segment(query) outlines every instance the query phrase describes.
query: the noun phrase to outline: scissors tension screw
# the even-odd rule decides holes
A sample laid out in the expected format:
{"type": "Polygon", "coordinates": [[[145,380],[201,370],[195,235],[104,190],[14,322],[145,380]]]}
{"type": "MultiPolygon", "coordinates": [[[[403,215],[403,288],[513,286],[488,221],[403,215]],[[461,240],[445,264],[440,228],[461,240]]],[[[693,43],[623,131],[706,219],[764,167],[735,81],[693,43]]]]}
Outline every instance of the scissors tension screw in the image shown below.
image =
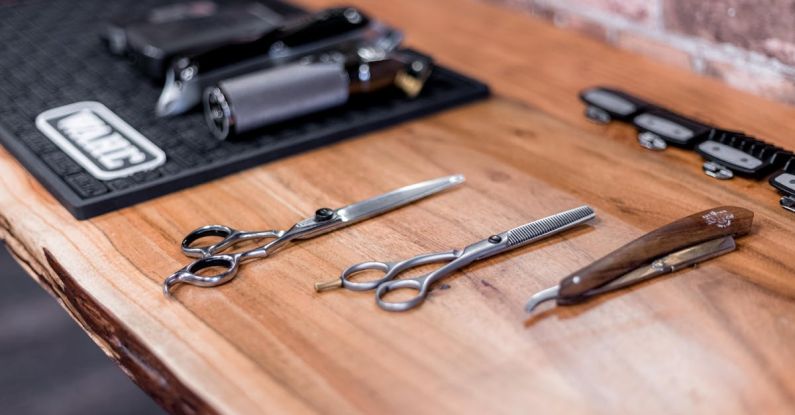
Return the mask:
{"type": "Polygon", "coordinates": [[[334,211],[332,209],[328,208],[321,208],[316,211],[315,216],[315,220],[319,222],[327,221],[328,220],[332,219],[334,215],[334,211]]]}
{"type": "Polygon", "coordinates": [[[502,237],[498,235],[493,235],[488,238],[489,243],[495,243],[493,244],[499,243],[502,241],[502,237]]]}

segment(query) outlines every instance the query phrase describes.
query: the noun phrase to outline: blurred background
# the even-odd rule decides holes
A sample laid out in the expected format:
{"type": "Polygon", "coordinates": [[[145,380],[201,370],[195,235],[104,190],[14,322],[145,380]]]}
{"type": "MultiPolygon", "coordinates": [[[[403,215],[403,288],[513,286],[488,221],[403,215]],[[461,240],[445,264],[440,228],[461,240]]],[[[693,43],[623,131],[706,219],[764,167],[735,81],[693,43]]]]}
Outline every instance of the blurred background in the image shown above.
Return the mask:
{"type": "Polygon", "coordinates": [[[0,413],[17,415],[34,414],[82,415],[95,414],[139,415],[164,413],[152,400],[131,381],[117,365],[102,352],[51,296],[20,268],[8,252],[4,244],[0,241],[0,409],[0,413]]]}
{"type": "MultiPolygon", "coordinates": [[[[795,0],[473,0],[490,2],[531,14],[565,30],[573,30],[620,48],[643,54],[659,62],[670,64],[719,79],[739,89],[795,105],[795,0]]],[[[0,242],[0,406],[2,414],[157,414],[162,412],[89,338],[49,295],[18,267],[0,242]]]]}
{"type": "Polygon", "coordinates": [[[574,30],[621,48],[648,56],[659,61],[719,79],[738,89],[790,104],[795,104],[795,0],[492,0],[533,14],[567,30],[574,30]]]}

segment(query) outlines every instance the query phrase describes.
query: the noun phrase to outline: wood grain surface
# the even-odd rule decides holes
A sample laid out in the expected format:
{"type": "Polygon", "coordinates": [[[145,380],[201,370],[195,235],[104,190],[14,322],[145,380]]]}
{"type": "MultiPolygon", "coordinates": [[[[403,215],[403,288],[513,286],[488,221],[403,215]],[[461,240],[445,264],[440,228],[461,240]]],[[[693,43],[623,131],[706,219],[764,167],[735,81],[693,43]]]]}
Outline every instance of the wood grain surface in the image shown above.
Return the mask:
{"type": "MultiPolygon", "coordinates": [[[[585,120],[576,92],[594,84],[614,85],[703,120],[756,135],[783,146],[795,148],[795,109],[731,90],[720,83],[617,50],[497,5],[469,0],[379,2],[356,0],[350,2],[406,31],[409,44],[429,52],[441,62],[488,81],[497,95],[492,99],[277,162],[84,222],[76,222],[6,151],[0,151],[0,234],[29,272],[56,297],[105,352],[118,361],[132,378],[168,410],[177,413],[600,413],[793,413],[795,407],[795,292],[795,216],[778,207],[776,193],[766,184],[739,179],[720,183],[703,175],[698,155],[676,149],[655,153],[640,149],[629,126],[592,124],[585,120]],[[530,295],[648,231],[692,213],[719,205],[741,206],[756,212],[752,233],[738,240],[738,250],[701,266],[604,296],[580,306],[549,308],[528,317],[522,307],[530,295]],[[216,222],[242,229],[285,228],[322,206],[339,206],[417,181],[460,172],[469,180],[461,187],[375,219],[283,249],[269,259],[246,264],[234,282],[215,289],[181,287],[171,302],[159,292],[163,278],[186,263],[178,248],[181,238],[195,227],[216,222]],[[594,224],[474,265],[444,282],[450,287],[435,290],[420,308],[399,315],[378,309],[371,294],[340,290],[319,294],[311,287],[359,261],[401,259],[428,251],[457,248],[505,229],[581,204],[590,204],[599,214],[594,224]]],[[[314,8],[333,4],[324,0],[304,2],[314,8]]]]}

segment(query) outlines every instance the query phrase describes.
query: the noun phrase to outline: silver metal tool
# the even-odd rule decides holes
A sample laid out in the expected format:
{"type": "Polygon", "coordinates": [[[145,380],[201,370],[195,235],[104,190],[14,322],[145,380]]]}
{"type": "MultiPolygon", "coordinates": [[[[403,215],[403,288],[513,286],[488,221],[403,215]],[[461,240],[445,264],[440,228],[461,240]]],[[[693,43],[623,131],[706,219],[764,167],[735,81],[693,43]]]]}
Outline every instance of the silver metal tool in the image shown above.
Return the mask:
{"type": "Polygon", "coordinates": [[[214,136],[220,140],[226,140],[252,130],[343,105],[354,95],[367,95],[395,86],[410,97],[415,97],[420,93],[434,66],[430,58],[399,51],[389,51],[378,48],[366,47],[346,54],[337,53],[314,57],[275,68],[254,72],[235,78],[224,80],[206,90],[204,99],[205,117],[208,127],[214,136]]]}
{"type": "Polygon", "coordinates": [[[795,213],[795,197],[791,196],[783,196],[780,200],[780,204],[784,209],[789,211],[795,213]]]}
{"type": "Polygon", "coordinates": [[[356,291],[360,291],[376,289],[376,302],[383,309],[389,311],[404,311],[414,308],[424,301],[435,282],[474,262],[511,250],[554,235],[594,218],[596,213],[587,205],[578,208],[562,212],[489,237],[459,250],[452,250],[444,252],[424,254],[398,262],[365,262],[351,266],[343,272],[340,278],[324,283],[315,284],[316,291],[342,287],[356,291]],[[399,280],[394,279],[400,274],[412,268],[438,262],[447,262],[447,264],[430,273],[414,278],[399,280]],[[397,302],[390,302],[385,299],[386,294],[397,289],[409,289],[416,290],[417,294],[409,300],[397,302]],[[350,279],[354,274],[369,270],[381,271],[385,274],[379,279],[367,281],[354,281],[350,279]]]}
{"type": "Polygon", "coordinates": [[[309,239],[370,218],[434,194],[464,182],[465,178],[461,175],[452,175],[414,184],[356,203],[338,209],[322,208],[316,211],[315,215],[298,222],[288,230],[271,230],[252,232],[239,231],[226,226],[216,225],[206,226],[195,230],[186,236],[182,243],[182,250],[185,255],[198,259],[164,280],[163,291],[168,298],[172,287],[180,283],[185,283],[205,287],[217,286],[228,282],[235,277],[241,263],[249,260],[266,257],[291,241],[309,239]],[[220,253],[233,248],[243,242],[266,239],[273,238],[268,242],[253,249],[227,254],[220,253]],[[210,245],[200,245],[196,243],[202,239],[219,237],[223,240],[210,245]],[[199,275],[200,271],[220,267],[223,271],[213,275],[199,275]]]}
{"type": "Polygon", "coordinates": [[[689,215],[654,230],[624,245],[605,256],[578,270],[563,279],[555,286],[541,291],[532,296],[526,305],[526,310],[531,313],[540,303],[555,299],[558,305],[573,305],[610,291],[612,291],[692,265],[726,253],[735,249],[734,238],[748,234],[752,228],[754,212],[744,208],[735,206],[720,206],[689,215]]]}
{"type": "MultiPolygon", "coordinates": [[[[670,254],[655,260],[649,264],[638,268],[619,277],[600,287],[588,291],[586,296],[580,297],[577,301],[620,289],[643,281],[676,271],[730,252],[736,249],[734,237],[729,236],[715,239],[692,246],[670,254]]],[[[561,303],[559,296],[559,286],[554,286],[541,291],[533,295],[526,305],[525,310],[530,313],[540,304],[546,301],[555,300],[562,304],[568,304],[565,302],[561,303]]]]}
{"type": "Polygon", "coordinates": [[[397,49],[404,38],[402,33],[378,22],[372,22],[369,26],[360,30],[305,45],[282,46],[261,57],[199,73],[198,69],[188,61],[186,68],[176,65],[167,71],[165,76],[166,82],[156,105],[156,115],[162,117],[183,114],[201,103],[205,89],[216,85],[221,81],[299,61],[311,56],[329,54],[341,51],[372,47],[388,51],[397,49]]]}
{"type": "Polygon", "coordinates": [[[204,101],[206,122],[213,135],[220,140],[285,120],[341,105],[349,99],[349,79],[345,72],[343,65],[333,62],[305,64],[297,63],[244,75],[240,77],[221,81],[217,86],[207,89],[204,101]]]}

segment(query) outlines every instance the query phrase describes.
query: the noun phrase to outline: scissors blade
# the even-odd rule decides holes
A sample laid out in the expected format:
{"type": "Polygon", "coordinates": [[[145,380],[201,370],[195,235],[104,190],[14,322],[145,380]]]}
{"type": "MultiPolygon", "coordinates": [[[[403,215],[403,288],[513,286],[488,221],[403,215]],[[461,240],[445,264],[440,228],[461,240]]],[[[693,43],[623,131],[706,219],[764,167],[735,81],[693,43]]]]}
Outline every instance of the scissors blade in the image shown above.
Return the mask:
{"type": "Polygon", "coordinates": [[[517,248],[564,231],[595,218],[596,214],[589,206],[585,205],[580,207],[568,210],[518,227],[507,231],[508,239],[507,248],[512,249],[517,248]]]}
{"type": "Polygon", "coordinates": [[[418,183],[403,187],[375,197],[340,208],[337,213],[346,225],[358,222],[413,202],[457,185],[463,183],[465,179],[463,175],[452,175],[418,183]]]}
{"type": "Polygon", "coordinates": [[[727,236],[698,244],[670,254],[654,261],[650,264],[633,270],[604,286],[588,292],[588,296],[599,294],[628,286],[645,280],[676,271],[730,252],[736,249],[736,244],[733,236],[727,236]]]}

